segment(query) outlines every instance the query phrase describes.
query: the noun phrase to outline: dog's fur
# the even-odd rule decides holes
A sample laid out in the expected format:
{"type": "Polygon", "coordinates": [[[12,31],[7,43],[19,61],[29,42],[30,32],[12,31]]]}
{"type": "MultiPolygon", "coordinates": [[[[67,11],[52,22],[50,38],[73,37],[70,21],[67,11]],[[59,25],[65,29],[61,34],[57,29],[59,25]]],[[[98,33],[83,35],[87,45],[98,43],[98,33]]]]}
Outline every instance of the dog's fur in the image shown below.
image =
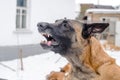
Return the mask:
{"type": "Polygon", "coordinates": [[[61,68],[60,72],[63,72],[67,75],[71,73],[72,69],[72,67],[70,63],[66,64],[63,68],[61,68]]]}
{"type": "Polygon", "coordinates": [[[71,64],[69,63],[62,68],[61,69],[59,72],[54,72],[56,71],[49,72],[51,73],[47,75],[47,80],[71,80],[72,75],[71,74],[72,71],[71,64]]]}
{"type": "Polygon", "coordinates": [[[54,23],[39,23],[38,25],[39,29],[38,27],[39,32],[43,32],[51,34],[52,36],[55,40],[57,44],[54,44],[50,46],[46,45],[48,44],[42,43],[41,44],[43,48],[49,48],[53,51],[60,54],[61,55],[67,59],[72,65],[72,79],[70,80],[75,80],[73,79],[74,77],[77,78],[79,80],[120,80],[120,68],[117,64],[116,66],[115,60],[108,55],[107,54],[103,49],[101,46],[100,42],[95,38],[93,37],[94,33],[101,33],[108,25],[108,23],[81,23],[75,20],[58,20],[54,23]]]}
{"type": "Polygon", "coordinates": [[[51,73],[47,75],[47,80],[65,80],[65,74],[63,72],[59,72],[51,71],[53,72],[49,72],[51,73]]]}

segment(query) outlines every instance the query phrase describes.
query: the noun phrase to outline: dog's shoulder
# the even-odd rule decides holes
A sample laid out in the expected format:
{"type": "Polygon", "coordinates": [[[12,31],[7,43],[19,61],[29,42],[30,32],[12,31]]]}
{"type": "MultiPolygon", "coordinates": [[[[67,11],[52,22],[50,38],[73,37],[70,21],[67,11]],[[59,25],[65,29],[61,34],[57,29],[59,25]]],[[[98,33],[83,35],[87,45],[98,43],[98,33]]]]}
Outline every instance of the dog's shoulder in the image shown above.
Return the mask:
{"type": "Polygon", "coordinates": [[[91,49],[91,54],[90,52],[91,56],[90,55],[91,59],[92,65],[94,68],[97,68],[104,64],[108,63],[112,64],[115,63],[115,59],[114,59],[110,56],[109,56],[107,52],[106,54],[106,50],[105,52],[101,44],[96,38],[92,37],[91,38],[91,45],[90,43],[91,49]]]}

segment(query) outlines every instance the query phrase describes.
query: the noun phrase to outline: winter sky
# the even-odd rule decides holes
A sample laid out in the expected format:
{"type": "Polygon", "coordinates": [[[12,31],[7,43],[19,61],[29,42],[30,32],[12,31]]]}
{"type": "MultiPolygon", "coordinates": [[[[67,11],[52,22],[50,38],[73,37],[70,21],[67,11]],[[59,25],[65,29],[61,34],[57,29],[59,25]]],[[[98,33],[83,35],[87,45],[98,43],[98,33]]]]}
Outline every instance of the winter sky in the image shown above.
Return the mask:
{"type": "Polygon", "coordinates": [[[120,5],[120,0],[76,0],[76,3],[91,3],[98,4],[99,3],[101,5],[110,5],[115,6],[120,5]]]}

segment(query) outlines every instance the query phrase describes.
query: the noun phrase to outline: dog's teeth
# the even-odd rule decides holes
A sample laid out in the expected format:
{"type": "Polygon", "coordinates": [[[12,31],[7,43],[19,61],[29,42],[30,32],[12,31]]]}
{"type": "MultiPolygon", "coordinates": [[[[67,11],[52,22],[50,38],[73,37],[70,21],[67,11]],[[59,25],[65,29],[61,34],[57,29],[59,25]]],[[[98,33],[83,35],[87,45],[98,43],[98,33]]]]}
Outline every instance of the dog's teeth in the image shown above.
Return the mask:
{"type": "Polygon", "coordinates": [[[48,36],[49,37],[50,37],[49,33],[48,36]]]}
{"type": "Polygon", "coordinates": [[[43,43],[48,42],[46,40],[42,40],[41,43],[43,43]]]}
{"type": "Polygon", "coordinates": [[[46,40],[43,41],[44,43],[48,41],[46,40]]]}
{"type": "Polygon", "coordinates": [[[44,36],[48,36],[47,37],[53,36],[50,34],[44,33],[40,33],[44,36]]]}
{"type": "Polygon", "coordinates": [[[46,35],[46,33],[41,33],[42,35],[46,35]]]}

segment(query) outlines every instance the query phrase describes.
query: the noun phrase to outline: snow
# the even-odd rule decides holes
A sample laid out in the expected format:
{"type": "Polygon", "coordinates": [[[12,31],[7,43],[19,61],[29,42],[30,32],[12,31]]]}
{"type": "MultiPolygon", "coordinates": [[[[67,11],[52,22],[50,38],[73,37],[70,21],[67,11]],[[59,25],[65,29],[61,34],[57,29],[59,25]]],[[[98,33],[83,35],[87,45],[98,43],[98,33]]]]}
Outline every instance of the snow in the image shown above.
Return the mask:
{"type": "Polygon", "coordinates": [[[120,51],[114,51],[106,50],[106,51],[108,54],[109,55],[113,58],[116,59],[116,63],[120,66],[120,51]]]}
{"type": "Polygon", "coordinates": [[[60,54],[56,54],[52,52],[47,52],[49,53],[46,53],[38,55],[28,57],[23,59],[23,66],[24,70],[22,71],[21,72],[20,64],[20,60],[17,59],[17,60],[8,61],[0,62],[0,78],[11,80],[45,80],[47,74],[48,74],[52,71],[59,71],[61,66],[62,68],[67,62],[67,60],[59,55],[60,54]]]}
{"type": "MultiPolygon", "coordinates": [[[[0,78],[11,80],[46,80],[46,75],[50,73],[52,71],[59,71],[60,69],[60,67],[62,67],[66,64],[68,63],[66,59],[62,57],[58,54],[56,54],[52,52],[47,52],[49,53],[39,54],[41,55],[30,56],[26,58],[23,58],[23,69],[25,70],[21,71],[20,65],[20,61],[19,59],[8,61],[6,61],[0,62],[0,78]]],[[[117,64],[120,65],[120,51],[114,51],[106,50],[107,53],[109,53],[109,55],[116,59],[117,64]]]]}

